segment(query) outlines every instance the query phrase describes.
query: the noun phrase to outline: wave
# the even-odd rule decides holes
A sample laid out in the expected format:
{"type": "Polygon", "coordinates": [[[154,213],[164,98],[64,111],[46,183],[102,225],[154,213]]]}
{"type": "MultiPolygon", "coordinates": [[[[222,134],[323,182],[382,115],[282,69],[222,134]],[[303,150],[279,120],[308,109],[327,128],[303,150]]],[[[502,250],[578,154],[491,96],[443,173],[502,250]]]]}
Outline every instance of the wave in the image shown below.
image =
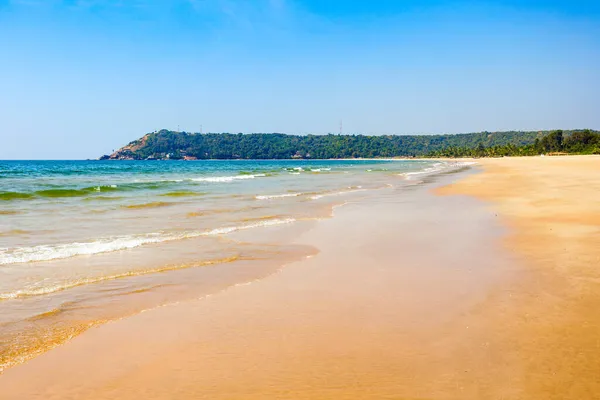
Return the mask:
{"type": "MultiPolygon", "coordinates": [[[[55,308],[48,311],[37,314],[31,317],[27,318],[28,321],[32,321],[33,322],[56,316],[64,312],[65,311],[61,308],[55,308]]],[[[0,299],[3,299],[3,294],[0,294],[0,299]]]]}
{"type": "Polygon", "coordinates": [[[412,179],[409,177],[421,175],[432,174],[444,170],[446,165],[445,163],[436,163],[429,167],[423,169],[423,170],[411,172],[403,173],[402,173],[398,175],[403,176],[407,179],[412,179]]]}
{"type": "Polygon", "coordinates": [[[410,172],[398,174],[401,176],[403,176],[408,180],[412,179],[413,176],[434,174],[439,172],[446,171],[454,170],[454,169],[466,167],[470,165],[476,164],[476,162],[440,162],[432,165],[432,166],[419,171],[410,172]]]}
{"type": "Polygon", "coordinates": [[[34,197],[35,196],[29,193],[15,192],[0,192],[0,200],[6,200],[4,201],[15,200],[23,200],[30,199],[34,197]]]}
{"type": "Polygon", "coordinates": [[[282,216],[278,215],[264,215],[266,216],[250,217],[242,219],[242,221],[247,222],[259,221],[263,221],[279,219],[282,216]]]}
{"type": "Polygon", "coordinates": [[[255,199],[260,200],[269,200],[274,199],[291,197],[295,197],[303,195],[303,193],[285,193],[285,194],[265,195],[259,195],[255,196],[255,199]]]}
{"type": "Polygon", "coordinates": [[[99,192],[111,192],[116,191],[123,190],[123,188],[119,188],[118,185],[113,185],[93,186],[82,189],[82,191],[99,192]]]}
{"type": "Polygon", "coordinates": [[[242,180],[253,179],[259,177],[266,177],[266,174],[240,174],[242,175],[230,176],[221,176],[211,177],[193,178],[190,180],[197,182],[203,182],[220,183],[218,182],[225,183],[232,182],[238,180],[242,180]]]}
{"type": "Polygon", "coordinates": [[[200,196],[204,195],[207,193],[188,191],[172,191],[174,192],[170,192],[162,194],[159,196],[166,197],[183,197],[200,196]]]}
{"type": "Polygon", "coordinates": [[[260,227],[265,227],[286,224],[296,222],[296,218],[286,218],[284,219],[276,219],[266,220],[245,225],[228,227],[218,228],[208,231],[202,233],[201,235],[211,236],[216,235],[231,233],[237,231],[255,228],[260,227]]]}
{"type": "MultiPolygon", "coordinates": [[[[102,193],[142,190],[157,190],[165,188],[184,181],[193,182],[227,183],[239,180],[245,180],[268,176],[268,174],[242,174],[234,176],[214,176],[179,179],[170,179],[150,181],[140,181],[123,183],[106,185],[98,185],[81,188],[55,188],[39,190],[28,192],[6,191],[0,192],[0,201],[27,200],[38,198],[67,198],[86,197],[93,198],[102,193]]],[[[177,191],[172,194],[164,194],[167,196],[176,196],[199,195],[189,191],[177,191]]]]}
{"type": "Polygon", "coordinates": [[[188,217],[196,217],[209,215],[214,214],[233,213],[243,211],[247,211],[244,209],[222,208],[224,209],[206,209],[206,210],[190,212],[185,215],[188,217]]]}
{"type": "Polygon", "coordinates": [[[366,172],[385,172],[390,170],[386,168],[375,168],[373,169],[367,169],[366,172]]]}
{"type": "Polygon", "coordinates": [[[165,207],[170,206],[175,204],[176,203],[168,202],[152,202],[148,203],[136,204],[130,205],[126,205],[122,206],[122,208],[131,209],[139,209],[154,208],[165,207]]]}
{"type": "Polygon", "coordinates": [[[34,192],[35,196],[42,197],[52,198],[75,197],[79,197],[88,195],[94,189],[90,189],[86,188],[87,189],[55,189],[41,190],[34,192]]]}
{"type": "MultiPolygon", "coordinates": [[[[245,171],[241,171],[238,175],[221,176],[184,177],[173,179],[165,179],[142,181],[144,180],[136,180],[132,182],[125,182],[114,184],[109,184],[95,185],[81,188],[65,187],[53,187],[29,192],[9,191],[0,191],[0,201],[27,200],[38,198],[69,198],[93,196],[103,193],[142,190],[154,190],[163,189],[178,183],[187,182],[228,183],[239,180],[245,180],[268,176],[271,174],[263,173],[252,173],[245,171]]],[[[164,194],[167,196],[183,196],[184,191],[178,192],[177,191],[172,194],[164,194]]],[[[193,191],[188,191],[185,195],[197,195],[193,191]]]]}
{"type": "MultiPolygon", "coordinates": [[[[112,296],[125,296],[133,294],[137,294],[149,292],[156,289],[165,287],[169,286],[173,286],[173,284],[157,284],[152,286],[135,289],[128,291],[115,294],[112,296]]],[[[201,265],[197,263],[196,264],[191,266],[192,267],[197,267],[202,266],[207,264],[205,264],[201,265]]],[[[212,263],[216,265],[217,262],[212,263]]]]}
{"type": "Polygon", "coordinates": [[[67,188],[38,190],[33,192],[25,193],[27,192],[0,192],[0,200],[23,200],[32,199],[37,197],[46,198],[80,197],[99,192],[108,192],[120,190],[116,185],[110,185],[106,186],[95,186],[78,189],[67,188]]]}
{"type": "Polygon", "coordinates": [[[57,260],[78,256],[93,255],[130,249],[146,245],[193,238],[204,236],[212,236],[231,233],[237,231],[260,227],[264,227],[291,223],[297,221],[291,218],[268,220],[237,226],[222,227],[206,231],[192,231],[177,233],[152,233],[141,235],[133,235],[102,238],[94,241],[86,242],[77,242],[54,245],[42,245],[9,249],[0,247],[0,265],[57,260]]]}
{"type": "MultiPolygon", "coordinates": [[[[6,300],[50,294],[61,291],[85,285],[98,283],[113,280],[158,273],[184,269],[232,262],[240,259],[239,255],[225,258],[192,263],[179,265],[169,265],[155,268],[130,271],[109,275],[79,279],[74,281],[59,283],[51,286],[33,287],[18,290],[6,293],[0,293],[0,300],[6,300]]],[[[44,317],[55,314],[54,310],[44,315],[40,315],[44,317]]]]}
{"type": "Polygon", "coordinates": [[[299,174],[302,172],[314,172],[331,171],[331,168],[327,168],[321,167],[322,168],[302,167],[284,167],[283,170],[287,171],[293,174],[299,174]]]}
{"type": "Polygon", "coordinates": [[[89,197],[82,200],[86,202],[97,201],[110,201],[121,200],[125,197],[119,196],[92,196],[94,197],[89,197]]]}
{"type": "Polygon", "coordinates": [[[42,245],[10,249],[0,249],[0,265],[41,261],[47,261],[66,258],[81,255],[90,255],[128,249],[151,243],[157,243],[162,241],[160,234],[149,234],[141,236],[125,236],[101,239],[91,242],[77,242],[65,244],[53,245],[42,245]]]}
{"type": "Polygon", "coordinates": [[[317,200],[325,197],[338,196],[352,193],[365,191],[368,189],[364,189],[360,186],[355,186],[357,187],[348,187],[348,190],[344,190],[338,191],[319,194],[314,195],[309,198],[312,200],[317,200]]]}

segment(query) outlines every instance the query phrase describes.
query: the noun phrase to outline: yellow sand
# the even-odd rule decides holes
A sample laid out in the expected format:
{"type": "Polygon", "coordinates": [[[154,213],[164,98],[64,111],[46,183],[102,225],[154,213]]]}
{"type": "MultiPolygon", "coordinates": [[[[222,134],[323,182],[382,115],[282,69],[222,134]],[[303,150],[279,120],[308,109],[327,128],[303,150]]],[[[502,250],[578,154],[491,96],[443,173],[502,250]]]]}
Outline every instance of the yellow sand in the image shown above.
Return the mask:
{"type": "Polygon", "coordinates": [[[530,272],[529,277],[508,288],[510,293],[499,296],[487,306],[498,327],[503,330],[506,350],[523,368],[523,398],[540,399],[587,399],[600,398],[600,156],[579,156],[575,157],[542,157],[480,160],[485,172],[438,191],[447,194],[467,194],[489,201],[512,229],[505,241],[505,246],[523,257],[530,272]]]}
{"type": "Polygon", "coordinates": [[[1,399],[497,399],[591,399],[600,397],[600,281],[599,264],[600,230],[600,158],[593,157],[482,160],[485,171],[438,191],[442,194],[469,194],[489,201],[489,210],[466,197],[433,195],[390,190],[386,195],[340,208],[333,219],[322,221],[300,240],[322,250],[313,258],[287,266],[277,275],[203,299],[151,311],[89,331],[70,342],[0,376],[1,399]],[[498,245],[494,220],[509,225],[509,233],[498,245]]]}

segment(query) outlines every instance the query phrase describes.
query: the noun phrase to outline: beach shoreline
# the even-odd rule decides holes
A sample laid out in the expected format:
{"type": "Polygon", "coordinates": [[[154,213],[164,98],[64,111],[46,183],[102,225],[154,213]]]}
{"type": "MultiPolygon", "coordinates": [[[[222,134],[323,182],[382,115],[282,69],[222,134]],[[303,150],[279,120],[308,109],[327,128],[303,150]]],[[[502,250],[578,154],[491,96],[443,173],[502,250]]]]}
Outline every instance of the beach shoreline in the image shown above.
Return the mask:
{"type": "MultiPolygon", "coordinates": [[[[87,331],[69,343],[0,375],[0,385],[9,399],[80,399],[189,398],[226,399],[279,398],[283,399],[422,398],[440,399],[487,398],[590,398],[600,390],[594,378],[598,370],[598,322],[591,320],[598,297],[594,293],[598,280],[594,270],[583,265],[598,259],[592,248],[600,224],[592,217],[598,185],[589,169],[599,166],[600,157],[574,157],[569,161],[553,161],[548,158],[476,160],[482,172],[462,171],[452,174],[419,177],[412,186],[386,190],[335,209],[335,218],[323,220],[301,235],[297,243],[318,248],[320,254],[291,264],[268,278],[202,299],[157,309],[87,331]],[[547,222],[543,214],[564,216],[552,231],[563,243],[580,242],[583,234],[591,236],[584,245],[571,249],[563,264],[547,268],[549,260],[560,256],[559,249],[547,256],[547,222]],[[580,198],[586,200],[576,208],[583,216],[574,220],[567,207],[580,198]],[[560,196],[565,185],[577,197],[560,196]],[[569,264],[578,263],[574,274],[569,264]]],[[[235,237],[242,241],[250,232],[238,232],[235,237]]]]}
{"type": "Polygon", "coordinates": [[[6,369],[26,361],[73,338],[89,328],[165,304],[198,298],[233,284],[254,280],[267,275],[289,259],[306,252],[286,243],[290,237],[286,231],[303,231],[301,227],[330,216],[332,206],[371,190],[378,190],[390,183],[402,185],[401,173],[427,168],[432,162],[303,162],[239,160],[230,161],[165,164],[161,166],[143,162],[116,164],[79,161],[15,162],[0,163],[10,174],[2,182],[8,190],[0,192],[0,237],[0,374],[6,369]],[[240,230],[257,231],[243,243],[232,241],[229,235],[240,230]],[[269,235],[272,240],[254,244],[269,235]]]}

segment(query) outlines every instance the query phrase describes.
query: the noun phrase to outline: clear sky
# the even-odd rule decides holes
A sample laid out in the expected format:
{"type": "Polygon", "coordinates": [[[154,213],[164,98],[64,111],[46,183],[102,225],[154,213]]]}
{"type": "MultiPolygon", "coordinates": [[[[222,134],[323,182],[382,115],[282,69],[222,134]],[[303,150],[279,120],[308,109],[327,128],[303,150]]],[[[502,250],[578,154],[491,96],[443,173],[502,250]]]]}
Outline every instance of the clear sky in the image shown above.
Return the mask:
{"type": "Polygon", "coordinates": [[[337,133],[342,119],[345,133],[386,134],[453,133],[477,131],[600,128],[600,0],[503,0],[497,1],[373,0],[0,0],[0,159],[70,159],[93,158],[109,152],[146,133],[161,128],[211,132],[337,133]]]}

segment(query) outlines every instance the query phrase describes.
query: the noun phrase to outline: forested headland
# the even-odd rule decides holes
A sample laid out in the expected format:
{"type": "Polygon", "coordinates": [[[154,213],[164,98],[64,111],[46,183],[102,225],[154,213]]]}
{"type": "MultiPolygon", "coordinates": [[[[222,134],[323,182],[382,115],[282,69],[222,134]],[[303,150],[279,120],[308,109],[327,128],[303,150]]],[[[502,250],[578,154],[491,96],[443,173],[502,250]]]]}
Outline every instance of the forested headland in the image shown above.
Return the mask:
{"type": "Polygon", "coordinates": [[[109,155],[105,155],[100,159],[129,159],[136,160],[169,159],[286,159],[294,158],[311,159],[368,158],[399,157],[475,157],[498,156],[521,156],[556,153],[600,154],[600,132],[587,130],[525,132],[521,131],[495,132],[485,132],[449,135],[305,135],[291,135],[276,133],[257,133],[251,134],[211,133],[203,134],[162,130],[147,134],[109,155]]]}

